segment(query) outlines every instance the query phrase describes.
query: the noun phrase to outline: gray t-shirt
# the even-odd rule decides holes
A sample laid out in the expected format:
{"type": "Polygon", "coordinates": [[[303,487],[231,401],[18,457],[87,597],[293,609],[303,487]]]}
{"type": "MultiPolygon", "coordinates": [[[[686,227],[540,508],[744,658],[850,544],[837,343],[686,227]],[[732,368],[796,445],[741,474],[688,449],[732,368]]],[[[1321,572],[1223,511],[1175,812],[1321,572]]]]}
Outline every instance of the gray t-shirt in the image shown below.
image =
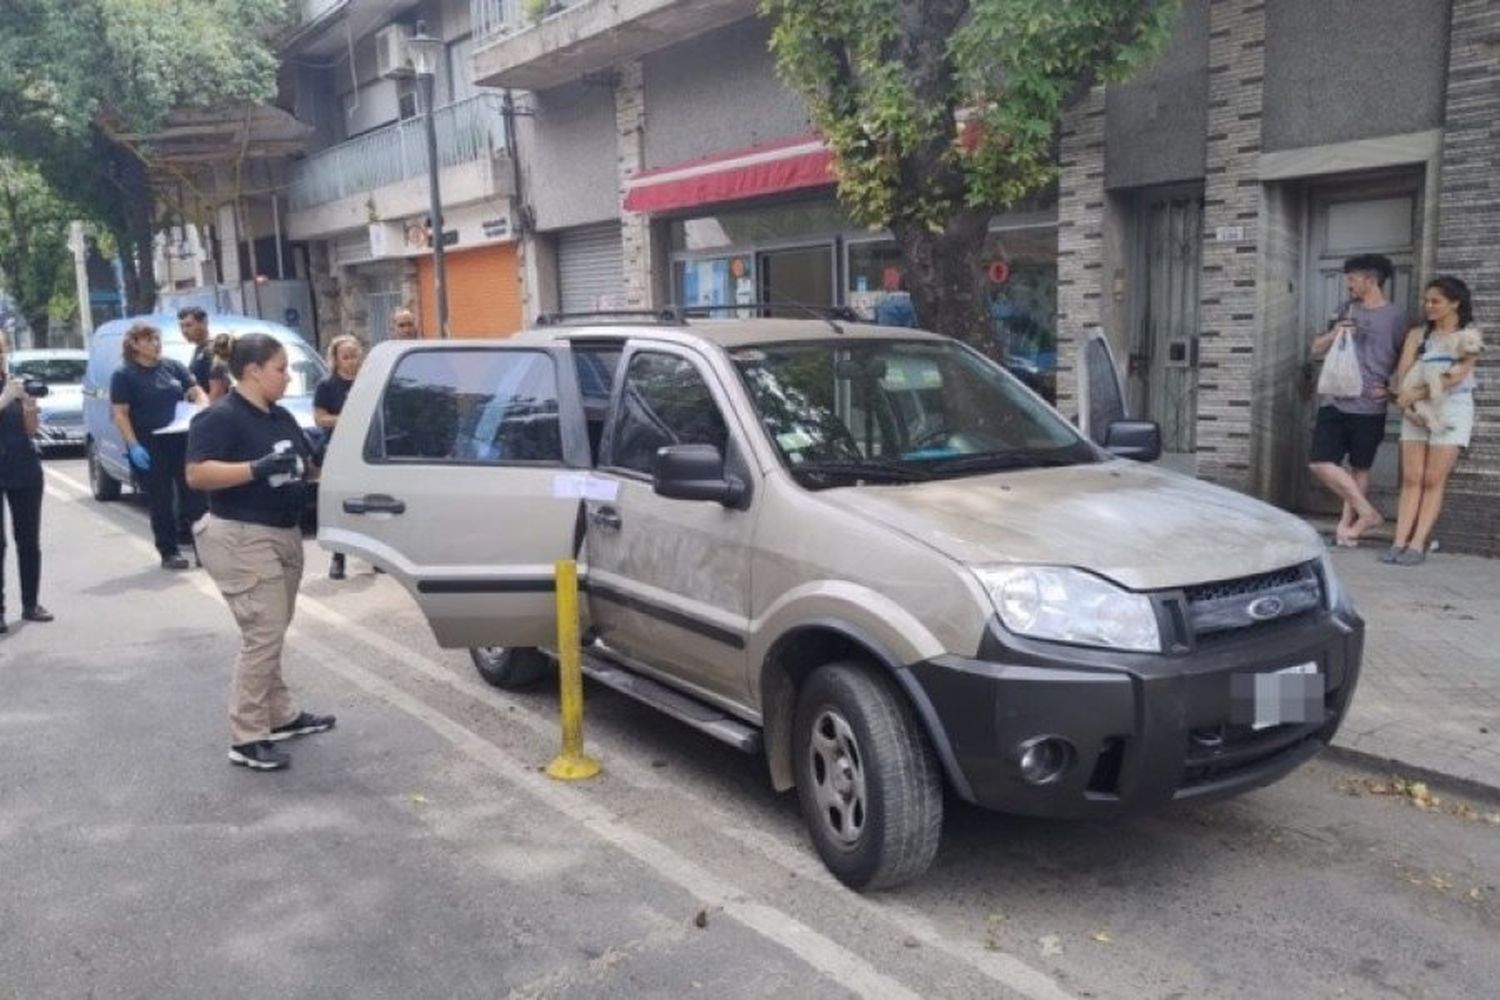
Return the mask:
{"type": "Polygon", "coordinates": [[[1354,346],[1363,376],[1365,394],[1360,397],[1320,397],[1320,405],[1333,405],[1343,412],[1358,414],[1384,414],[1389,400],[1371,398],[1371,393],[1379,387],[1387,387],[1396,368],[1409,326],[1405,310],[1392,302],[1378,308],[1370,309],[1355,304],[1348,315],[1355,323],[1354,346]]]}

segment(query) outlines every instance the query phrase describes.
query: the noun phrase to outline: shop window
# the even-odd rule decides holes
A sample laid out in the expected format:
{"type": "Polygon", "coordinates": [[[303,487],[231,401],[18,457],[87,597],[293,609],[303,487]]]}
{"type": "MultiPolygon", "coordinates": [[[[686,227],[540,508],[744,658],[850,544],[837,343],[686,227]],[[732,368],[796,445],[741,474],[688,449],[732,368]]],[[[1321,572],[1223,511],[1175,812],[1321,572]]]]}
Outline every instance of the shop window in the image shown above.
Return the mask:
{"type": "Polygon", "coordinates": [[[366,448],[366,461],[473,464],[556,463],[562,460],[556,368],[551,356],[537,351],[477,351],[411,352],[400,361],[386,390],[366,448]]]}
{"type": "MultiPolygon", "coordinates": [[[[1056,228],[1047,226],[992,232],[987,239],[983,255],[987,306],[996,349],[1010,370],[1051,402],[1055,399],[1056,347],[1057,258],[1056,228]]],[[[851,243],[848,249],[849,286],[846,291],[848,304],[867,319],[887,325],[923,325],[912,308],[900,253],[894,240],[851,243]]]]}
{"type": "Polygon", "coordinates": [[[752,310],[725,308],[752,303],[756,300],[755,256],[747,253],[720,257],[677,261],[674,267],[675,288],[677,292],[677,301],[686,307],[714,307],[713,316],[720,318],[751,318],[752,310]]]}

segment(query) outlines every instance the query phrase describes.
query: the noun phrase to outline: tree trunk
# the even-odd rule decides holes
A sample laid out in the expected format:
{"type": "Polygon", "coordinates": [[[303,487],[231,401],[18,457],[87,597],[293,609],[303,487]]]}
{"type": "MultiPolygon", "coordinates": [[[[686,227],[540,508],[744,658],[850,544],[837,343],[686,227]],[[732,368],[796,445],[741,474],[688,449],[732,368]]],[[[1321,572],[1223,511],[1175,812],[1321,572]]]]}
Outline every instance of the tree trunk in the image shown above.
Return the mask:
{"type": "Polygon", "coordinates": [[[956,212],[938,234],[918,224],[897,222],[892,227],[903,256],[907,282],[920,327],[956,338],[1000,361],[1003,355],[994,337],[989,320],[982,259],[990,215],[986,210],[964,209],[956,212]]]}

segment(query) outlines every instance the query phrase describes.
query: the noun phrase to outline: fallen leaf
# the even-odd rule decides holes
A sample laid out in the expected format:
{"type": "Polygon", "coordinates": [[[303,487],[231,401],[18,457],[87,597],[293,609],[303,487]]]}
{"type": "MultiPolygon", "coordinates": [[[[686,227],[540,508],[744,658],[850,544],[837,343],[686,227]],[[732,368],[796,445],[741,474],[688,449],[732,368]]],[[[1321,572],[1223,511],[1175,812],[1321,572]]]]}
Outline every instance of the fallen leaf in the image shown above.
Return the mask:
{"type": "Polygon", "coordinates": [[[1427,884],[1440,891],[1445,891],[1452,888],[1452,882],[1438,874],[1433,874],[1428,877],[1427,884]]]}
{"type": "Polygon", "coordinates": [[[993,924],[997,924],[1007,920],[1007,915],[999,911],[995,911],[988,914],[987,919],[988,923],[993,924]]]}
{"type": "Polygon", "coordinates": [[[1477,887],[1470,889],[1467,895],[1468,898],[1476,902],[1482,901],[1483,897],[1482,891],[1477,887]]]}
{"type": "Polygon", "coordinates": [[[987,951],[997,952],[1001,950],[999,943],[992,938],[986,938],[985,947],[987,951]]]}
{"type": "Polygon", "coordinates": [[[1113,939],[1108,931],[1101,930],[1093,932],[1092,937],[1096,942],[1106,944],[1113,943],[1113,939]]]}
{"type": "Polygon", "coordinates": [[[705,928],[708,923],[708,914],[706,909],[700,909],[694,919],[695,926],[699,928],[705,928]]]}
{"type": "Polygon", "coordinates": [[[1056,935],[1045,935],[1038,940],[1041,950],[1041,955],[1044,957],[1054,956],[1063,954],[1063,949],[1060,937],[1056,935]]]}
{"type": "Polygon", "coordinates": [[[411,802],[418,805],[427,804],[428,800],[424,795],[417,793],[413,793],[410,797],[411,802]]]}

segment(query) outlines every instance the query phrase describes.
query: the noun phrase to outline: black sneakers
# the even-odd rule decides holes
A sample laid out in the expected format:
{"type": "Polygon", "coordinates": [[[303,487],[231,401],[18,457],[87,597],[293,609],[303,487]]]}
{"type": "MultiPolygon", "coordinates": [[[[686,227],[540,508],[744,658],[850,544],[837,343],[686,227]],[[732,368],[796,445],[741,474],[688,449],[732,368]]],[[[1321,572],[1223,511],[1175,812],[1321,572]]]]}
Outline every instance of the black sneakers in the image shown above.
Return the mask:
{"type": "Polygon", "coordinates": [[[162,568],[172,570],[185,570],[190,568],[190,564],[186,557],[179,552],[161,556],[161,564],[162,568]]]}
{"type": "Polygon", "coordinates": [[[54,616],[46,609],[39,604],[23,609],[22,618],[28,622],[41,623],[50,622],[54,620],[54,616]]]}
{"type": "Polygon", "coordinates": [[[337,553],[333,555],[328,575],[331,580],[344,580],[346,577],[346,559],[344,553],[337,553]]]}
{"type": "Polygon", "coordinates": [[[320,716],[305,711],[288,723],[272,728],[267,742],[284,740],[295,737],[325,732],[335,727],[336,719],[333,715],[320,716]]]}
{"type": "Polygon", "coordinates": [[[229,748],[228,757],[232,764],[260,771],[268,771],[284,769],[290,765],[290,756],[277,748],[271,741],[267,740],[238,745],[233,745],[229,748]]]}

